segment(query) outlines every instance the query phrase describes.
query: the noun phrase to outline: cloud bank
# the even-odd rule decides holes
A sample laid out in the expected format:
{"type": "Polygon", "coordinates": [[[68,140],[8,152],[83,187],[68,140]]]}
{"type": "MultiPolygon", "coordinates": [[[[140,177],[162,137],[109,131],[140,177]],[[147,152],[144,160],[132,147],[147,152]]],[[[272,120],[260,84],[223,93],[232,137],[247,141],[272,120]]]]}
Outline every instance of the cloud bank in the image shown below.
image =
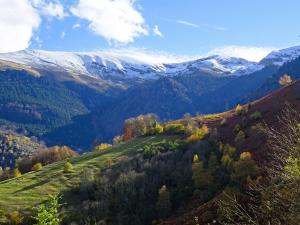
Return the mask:
{"type": "Polygon", "coordinates": [[[219,48],[217,48],[213,50],[208,53],[210,55],[220,55],[225,56],[236,57],[246,59],[250,61],[258,62],[265,57],[271,52],[277,49],[270,47],[263,47],[243,46],[237,46],[233,45],[231,46],[227,46],[219,48]]]}

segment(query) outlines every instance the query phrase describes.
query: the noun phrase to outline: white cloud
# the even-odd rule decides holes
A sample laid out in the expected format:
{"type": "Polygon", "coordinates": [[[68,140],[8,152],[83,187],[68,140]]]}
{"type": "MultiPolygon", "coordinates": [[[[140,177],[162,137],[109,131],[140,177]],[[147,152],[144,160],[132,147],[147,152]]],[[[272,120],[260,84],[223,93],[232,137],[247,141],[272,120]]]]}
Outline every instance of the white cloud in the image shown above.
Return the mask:
{"type": "Polygon", "coordinates": [[[189,21],[180,20],[175,21],[180,24],[192,27],[196,28],[200,28],[200,26],[194,23],[188,22],[189,21]]]}
{"type": "Polygon", "coordinates": [[[153,29],[153,33],[158,36],[162,37],[163,35],[159,29],[158,25],[155,25],[153,29]]]}
{"type": "Polygon", "coordinates": [[[62,19],[68,15],[64,12],[64,8],[63,5],[59,2],[55,3],[51,2],[47,4],[44,3],[43,2],[41,6],[43,14],[47,16],[58,17],[56,18],[62,19]]]}
{"type": "Polygon", "coordinates": [[[225,27],[217,26],[213,28],[216,30],[222,31],[226,31],[229,30],[225,27]]]}
{"type": "Polygon", "coordinates": [[[72,28],[72,29],[76,29],[81,27],[82,26],[78,23],[77,23],[73,25],[72,28]]]}
{"type": "Polygon", "coordinates": [[[34,31],[39,26],[40,22],[40,18],[38,12],[32,7],[31,3],[27,0],[0,0],[0,52],[10,52],[15,51],[22,50],[28,47],[34,31]]]}
{"type": "Polygon", "coordinates": [[[41,37],[37,36],[34,38],[34,40],[36,43],[39,49],[40,47],[41,49],[43,42],[40,38],[41,37]]]}
{"type": "Polygon", "coordinates": [[[65,32],[62,32],[60,36],[61,39],[65,39],[64,38],[66,34],[65,32]]]}
{"type": "Polygon", "coordinates": [[[102,36],[110,42],[118,43],[122,44],[126,44],[134,41],[134,39],[142,35],[148,35],[148,31],[143,17],[140,12],[136,9],[134,4],[136,0],[79,0],[79,3],[71,8],[71,12],[76,16],[82,19],[88,20],[90,22],[89,27],[95,34],[102,36]]]}
{"type": "Polygon", "coordinates": [[[275,48],[267,47],[263,47],[243,46],[224,46],[226,47],[217,48],[208,53],[208,55],[215,55],[213,54],[219,55],[235,57],[243,58],[248,60],[257,62],[264,58],[266,56],[272,51],[276,49],[275,48]]]}
{"type": "Polygon", "coordinates": [[[112,58],[128,61],[127,62],[146,64],[157,64],[172,63],[176,63],[188,61],[192,60],[197,58],[198,57],[176,55],[164,52],[165,51],[156,51],[138,48],[126,48],[122,49],[112,49],[101,51],[102,55],[112,58]]]}
{"type": "Polygon", "coordinates": [[[162,51],[156,51],[138,48],[113,49],[100,52],[103,54],[113,58],[126,60],[127,62],[131,61],[135,63],[151,64],[155,64],[176,63],[185,62],[199,59],[214,55],[228,56],[233,57],[243,58],[252,61],[259,61],[272,51],[276,49],[272,48],[262,47],[232,46],[225,46],[227,47],[218,48],[206,53],[195,55],[178,55],[169,53],[162,51]]]}
{"type": "Polygon", "coordinates": [[[41,47],[41,42],[39,37],[33,38],[34,31],[38,28],[41,22],[41,15],[47,17],[55,17],[61,19],[67,15],[64,11],[62,4],[57,0],[53,1],[37,0],[0,0],[0,52],[11,52],[26,49],[30,44],[31,40],[35,41],[41,47]]]}
{"type": "Polygon", "coordinates": [[[225,27],[221,26],[216,26],[209,24],[205,23],[199,24],[194,23],[183,20],[175,20],[177,21],[173,21],[179,24],[195,28],[199,29],[202,28],[206,28],[215,30],[220,31],[225,31],[229,30],[225,27]]]}

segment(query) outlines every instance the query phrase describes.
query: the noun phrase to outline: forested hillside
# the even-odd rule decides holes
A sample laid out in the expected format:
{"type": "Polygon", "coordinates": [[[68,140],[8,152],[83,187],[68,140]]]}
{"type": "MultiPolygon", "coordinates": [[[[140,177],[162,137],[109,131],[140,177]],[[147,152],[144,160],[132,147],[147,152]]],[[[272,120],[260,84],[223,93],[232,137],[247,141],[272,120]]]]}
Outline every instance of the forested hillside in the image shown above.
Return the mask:
{"type": "MultiPolygon", "coordinates": [[[[294,129],[300,121],[297,113],[300,108],[298,93],[300,83],[297,81],[266,97],[247,105],[239,105],[233,110],[220,114],[201,116],[193,118],[187,115],[181,120],[160,124],[156,117],[150,114],[125,121],[123,137],[113,147],[103,144],[94,148],[94,152],[78,156],[72,154],[64,160],[38,168],[33,167],[32,171],[0,183],[1,198],[0,207],[4,210],[2,221],[11,221],[14,215],[22,219],[20,223],[30,224],[34,221],[29,217],[37,212],[31,208],[50,198],[48,194],[60,194],[59,202],[64,203],[60,208],[64,223],[90,224],[94,222],[105,224],[198,224],[238,224],[243,221],[248,224],[247,219],[255,217],[255,224],[264,224],[260,221],[272,221],[276,224],[281,224],[272,219],[273,212],[258,210],[250,212],[254,214],[246,214],[247,206],[259,207],[263,210],[269,206],[274,211],[278,206],[282,210],[280,215],[281,221],[291,221],[291,224],[297,224],[298,218],[292,216],[297,210],[296,206],[287,210],[281,201],[289,201],[289,195],[285,195],[284,188],[292,186],[278,186],[268,176],[276,153],[287,159],[284,171],[278,170],[274,176],[281,178],[284,185],[286,181],[280,174],[289,172],[293,186],[297,180],[298,163],[294,163],[297,158],[297,148],[289,153],[291,158],[287,158],[288,146],[282,143],[298,146],[297,142],[278,142],[270,137],[276,132],[276,137],[287,138],[287,134],[296,139],[299,131],[294,129]],[[274,190],[278,190],[282,198],[268,206],[268,196],[274,190]],[[265,198],[261,203],[253,202],[250,193],[261,193],[265,198]],[[292,131],[296,133],[281,133],[279,129],[292,131]],[[235,215],[234,207],[238,207],[240,213],[235,215]],[[262,217],[262,212],[267,213],[269,217],[262,217]],[[264,184],[272,184],[270,189],[264,184]],[[285,153],[279,150],[285,147],[285,153]]],[[[294,196],[298,195],[297,189],[291,188],[288,192],[294,196]]]]}

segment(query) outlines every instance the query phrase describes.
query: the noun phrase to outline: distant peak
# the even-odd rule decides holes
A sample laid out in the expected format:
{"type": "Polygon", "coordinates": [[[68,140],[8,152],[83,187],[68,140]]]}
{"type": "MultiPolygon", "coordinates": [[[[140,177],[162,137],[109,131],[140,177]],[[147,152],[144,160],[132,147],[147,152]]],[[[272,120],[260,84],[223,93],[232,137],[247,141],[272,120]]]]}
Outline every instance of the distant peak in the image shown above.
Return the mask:
{"type": "Polygon", "coordinates": [[[262,59],[261,63],[264,64],[271,64],[279,66],[281,66],[284,64],[297,58],[300,56],[300,46],[293,46],[295,47],[284,48],[286,49],[277,50],[273,51],[263,59],[262,59]]]}

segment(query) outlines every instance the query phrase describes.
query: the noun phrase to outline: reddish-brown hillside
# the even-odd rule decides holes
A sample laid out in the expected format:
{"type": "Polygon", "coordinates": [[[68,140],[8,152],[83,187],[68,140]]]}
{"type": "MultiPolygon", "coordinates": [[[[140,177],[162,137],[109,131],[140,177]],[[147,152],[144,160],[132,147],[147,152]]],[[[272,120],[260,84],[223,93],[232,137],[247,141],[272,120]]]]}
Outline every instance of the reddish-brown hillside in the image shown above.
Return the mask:
{"type": "Polygon", "coordinates": [[[233,110],[220,114],[204,117],[204,122],[209,128],[213,129],[213,128],[217,129],[223,143],[227,143],[235,145],[234,139],[236,134],[234,131],[236,124],[246,124],[242,130],[246,133],[246,139],[245,143],[240,150],[253,152],[255,157],[258,162],[262,162],[262,158],[268,149],[265,138],[254,129],[259,123],[261,124],[265,123],[269,126],[280,129],[280,125],[278,121],[278,117],[287,106],[288,103],[294,110],[300,111],[300,80],[282,88],[275,92],[249,104],[243,107],[249,107],[248,112],[242,116],[237,113],[233,110]],[[262,119],[256,120],[251,119],[251,115],[255,112],[260,112],[262,115],[262,119]],[[221,121],[226,119],[225,125],[221,126],[221,121]]]}
{"type": "MultiPolygon", "coordinates": [[[[234,131],[236,125],[247,122],[245,126],[242,130],[246,135],[245,143],[240,147],[239,146],[240,151],[251,151],[259,164],[264,164],[268,150],[267,142],[263,135],[253,128],[260,123],[265,123],[270,126],[280,130],[280,124],[278,121],[278,116],[280,116],[287,105],[287,103],[294,109],[300,112],[300,81],[296,81],[290,85],[282,88],[280,90],[242,107],[249,107],[248,112],[243,115],[240,115],[234,110],[214,115],[210,115],[194,118],[196,120],[206,124],[211,129],[216,129],[223,143],[228,143],[235,146],[235,141],[234,141],[236,134],[234,131]],[[250,117],[255,112],[259,112],[262,114],[262,118],[258,120],[251,120],[250,117]],[[225,125],[221,125],[221,121],[226,119],[225,125]]],[[[217,197],[206,204],[193,208],[186,213],[177,217],[174,217],[161,223],[160,225],[194,225],[195,223],[194,218],[201,215],[205,210],[216,206],[217,197]]]]}

